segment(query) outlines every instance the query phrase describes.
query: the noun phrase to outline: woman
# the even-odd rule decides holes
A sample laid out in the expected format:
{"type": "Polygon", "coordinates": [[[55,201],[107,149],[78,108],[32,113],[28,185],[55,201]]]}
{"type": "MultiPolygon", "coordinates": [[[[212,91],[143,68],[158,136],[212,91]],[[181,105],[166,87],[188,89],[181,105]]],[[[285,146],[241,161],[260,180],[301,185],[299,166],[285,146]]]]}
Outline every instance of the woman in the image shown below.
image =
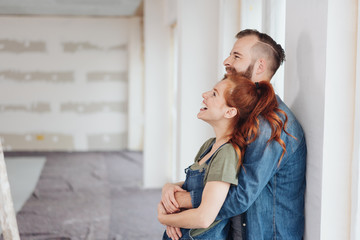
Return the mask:
{"type": "Polygon", "coordinates": [[[258,131],[259,115],[270,122],[273,130],[269,141],[274,140],[280,143],[285,154],[285,143],[280,139],[281,129],[285,130],[287,119],[286,114],[277,108],[278,104],[272,87],[268,81],[254,83],[250,80],[238,75],[231,75],[226,77],[211,90],[203,94],[203,106],[197,116],[212,126],[216,137],[206,141],[200,149],[193,164],[186,169],[186,181],[177,184],[187,191],[203,188],[203,193],[200,207],[168,215],[161,202],[158,207],[158,220],[164,225],[181,228],[181,234],[175,235],[169,232],[169,226],[162,239],[179,239],[215,239],[226,239],[229,228],[228,220],[214,221],[226,197],[231,185],[237,185],[237,174],[241,166],[246,146],[256,139],[258,131]],[[283,115],[284,119],[279,118],[279,113],[283,115]]]}

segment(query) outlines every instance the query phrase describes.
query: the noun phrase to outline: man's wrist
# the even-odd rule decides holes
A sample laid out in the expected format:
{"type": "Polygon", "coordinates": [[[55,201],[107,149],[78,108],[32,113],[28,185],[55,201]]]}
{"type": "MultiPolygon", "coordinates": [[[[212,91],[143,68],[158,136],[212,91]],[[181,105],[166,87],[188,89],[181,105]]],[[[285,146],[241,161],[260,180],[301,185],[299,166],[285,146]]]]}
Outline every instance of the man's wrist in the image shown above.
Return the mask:
{"type": "Polygon", "coordinates": [[[175,198],[180,207],[180,208],[187,209],[193,208],[191,200],[191,197],[190,192],[184,191],[178,191],[180,192],[175,192],[175,198]]]}

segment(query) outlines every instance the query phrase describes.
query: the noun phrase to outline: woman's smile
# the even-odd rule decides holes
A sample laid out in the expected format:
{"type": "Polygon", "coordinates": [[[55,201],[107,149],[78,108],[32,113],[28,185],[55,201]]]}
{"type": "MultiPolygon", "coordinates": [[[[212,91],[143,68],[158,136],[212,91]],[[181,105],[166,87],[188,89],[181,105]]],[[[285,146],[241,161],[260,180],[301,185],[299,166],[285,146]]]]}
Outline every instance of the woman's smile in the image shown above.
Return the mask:
{"type": "Polygon", "coordinates": [[[201,107],[200,111],[204,111],[207,110],[207,106],[204,101],[203,101],[201,105],[203,106],[201,107]]]}

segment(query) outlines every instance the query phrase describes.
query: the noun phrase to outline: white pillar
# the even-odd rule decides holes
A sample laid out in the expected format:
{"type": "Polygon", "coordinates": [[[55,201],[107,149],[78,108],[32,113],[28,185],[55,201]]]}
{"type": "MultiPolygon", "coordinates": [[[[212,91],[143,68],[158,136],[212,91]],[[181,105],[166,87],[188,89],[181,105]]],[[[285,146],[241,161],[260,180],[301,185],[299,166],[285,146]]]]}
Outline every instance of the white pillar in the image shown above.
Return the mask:
{"type": "Polygon", "coordinates": [[[320,1],[304,0],[302,1],[288,1],[286,12],[286,39],[287,61],[285,71],[285,100],[295,113],[304,128],[307,140],[308,151],[307,168],[306,215],[305,239],[326,239],[350,239],[351,171],[354,123],[354,106],[356,39],[356,0],[336,1],[320,1]]]}
{"type": "Polygon", "coordinates": [[[201,106],[202,99],[201,94],[210,89],[220,80],[218,76],[219,54],[219,11],[220,1],[196,0],[179,0],[178,23],[179,49],[178,103],[178,156],[178,179],[184,179],[184,169],[192,163],[197,152],[204,141],[209,137],[214,135],[207,123],[197,119],[197,114],[201,106]]]}
{"type": "MultiPolygon", "coordinates": [[[[358,43],[357,48],[357,54],[356,63],[357,61],[356,70],[356,81],[355,98],[354,137],[353,151],[352,174],[352,190],[351,213],[351,240],[356,240],[360,239],[360,46],[358,43]]],[[[358,14],[357,27],[357,42],[360,43],[360,3],[357,10],[358,14]]]]}
{"type": "Polygon", "coordinates": [[[145,104],[144,115],[144,174],[143,183],[146,188],[160,187],[169,180],[169,174],[171,174],[171,169],[169,169],[169,153],[171,146],[169,139],[169,127],[170,109],[168,105],[168,97],[169,55],[169,42],[170,33],[169,29],[164,23],[164,7],[163,0],[144,0],[144,52],[145,78],[144,100],[145,104]]]}
{"type": "Polygon", "coordinates": [[[143,57],[142,32],[141,19],[138,17],[133,17],[129,19],[129,32],[128,59],[129,63],[128,78],[128,147],[129,150],[136,150],[138,151],[143,150],[144,112],[144,84],[143,57]]]}
{"type": "Polygon", "coordinates": [[[159,0],[145,0],[144,16],[145,62],[145,118],[144,157],[144,187],[160,187],[166,182],[184,180],[184,169],[193,162],[195,156],[202,143],[209,137],[214,135],[210,127],[196,117],[201,105],[202,99],[201,94],[214,86],[220,79],[218,70],[223,59],[219,60],[221,45],[219,41],[220,35],[220,1],[196,0],[186,0],[176,1],[177,4],[159,0]],[[172,81],[172,74],[177,72],[176,81],[172,81]],[[170,15],[176,11],[176,19],[170,15]],[[171,35],[172,27],[176,34],[171,35]],[[171,40],[171,36],[178,38],[171,40]]]}

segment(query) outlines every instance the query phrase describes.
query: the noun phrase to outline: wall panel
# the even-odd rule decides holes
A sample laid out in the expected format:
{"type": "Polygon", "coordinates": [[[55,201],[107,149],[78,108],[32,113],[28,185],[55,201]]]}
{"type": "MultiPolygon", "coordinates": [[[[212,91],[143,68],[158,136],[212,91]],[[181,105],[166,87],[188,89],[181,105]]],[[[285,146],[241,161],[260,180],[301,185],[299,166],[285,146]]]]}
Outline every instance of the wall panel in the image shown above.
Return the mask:
{"type": "Polygon", "coordinates": [[[85,150],[118,150],[127,147],[128,97],[128,63],[129,19],[125,18],[45,17],[14,17],[9,16],[0,18],[0,135],[5,150],[39,150],[43,151],[52,150],[80,151],[85,150]]]}

